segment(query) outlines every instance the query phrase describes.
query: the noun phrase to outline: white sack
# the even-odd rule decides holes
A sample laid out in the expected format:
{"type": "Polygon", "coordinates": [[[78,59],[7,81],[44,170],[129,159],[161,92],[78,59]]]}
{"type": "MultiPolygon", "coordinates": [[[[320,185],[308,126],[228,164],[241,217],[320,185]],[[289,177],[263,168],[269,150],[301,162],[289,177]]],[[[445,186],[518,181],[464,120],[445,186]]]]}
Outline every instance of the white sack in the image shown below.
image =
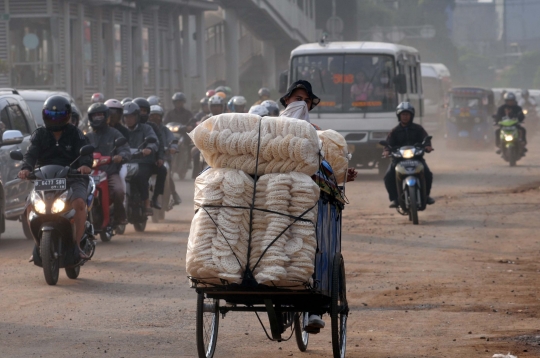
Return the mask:
{"type": "Polygon", "coordinates": [[[322,142],[322,150],[325,158],[332,168],[338,184],[345,183],[348,166],[349,157],[347,143],[344,137],[334,130],[325,130],[323,131],[317,131],[319,137],[322,142]]]}

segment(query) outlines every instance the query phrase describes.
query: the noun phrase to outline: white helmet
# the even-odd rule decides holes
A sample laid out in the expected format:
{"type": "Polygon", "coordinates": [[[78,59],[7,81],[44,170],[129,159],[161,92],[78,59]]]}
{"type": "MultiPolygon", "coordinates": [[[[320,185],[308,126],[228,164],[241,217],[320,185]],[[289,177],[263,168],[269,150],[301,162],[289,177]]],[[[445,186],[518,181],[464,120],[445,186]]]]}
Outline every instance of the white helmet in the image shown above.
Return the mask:
{"type": "Polygon", "coordinates": [[[158,114],[162,116],[164,115],[164,111],[162,107],[158,105],[152,105],[150,108],[150,115],[153,114],[158,114]]]}
{"type": "Polygon", "coordinates": [[[254,114],[264,117],[269,115],[269,111],[268,110],[265,106],[259,105],[255,105],[251,107],[249,111],[250,114],[254,114]]]}
{"type": "Polygon", "coordinates": [[[224,106],[224,99],[221,97],[217,95],[213,95],[215,96],[210,97],[208,101],[208,105],[210,106],[215,105],[219,105],[224,106]]]}

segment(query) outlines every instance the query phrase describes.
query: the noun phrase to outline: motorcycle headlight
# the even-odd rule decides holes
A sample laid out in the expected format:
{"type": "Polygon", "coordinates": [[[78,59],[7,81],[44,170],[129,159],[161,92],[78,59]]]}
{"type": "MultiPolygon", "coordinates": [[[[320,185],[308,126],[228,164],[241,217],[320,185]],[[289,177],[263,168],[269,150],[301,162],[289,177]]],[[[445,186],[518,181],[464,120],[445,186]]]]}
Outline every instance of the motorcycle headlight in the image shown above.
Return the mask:
{"type": "Polygon", "coordinates": [[[66,191],[55,200],[52,206],[51,211],[54,214],[62,212],[65,209],[66,205],[66,201],[68,192],[66,191]]]}
{"type": "Polygon", "coordinates": [[[181,126],[173,126],[171,129],[171,131],[176,133],[177,132],[179,131],[180,127],[181,126]]]}
{"type": "Polygon", "coordinates": [[[33,191],[31,197],[31,202],[36,212],[40,214],[45,214],[46,212],[46,205],[44,201],[41,197],[37,192],[33,191]]]}
{"type": "Polygon", "coordinates": [[[524,109],[523,112],[523,114],[527,115],[528,114],[528,110],[526,109],[524,109]]]}
{"type": "Polygon", "coordinates": [[[415,153],[413,149],[405,149],[407,150],[403,150],[401,154],[404,159],[410,159],[414,157],[415,153]]]}
{"type": "Polygon", "coordinates": [[[509,134],[505,134],[504,137],[505,141],[509,141],[507,142],[513,141],[514,137],[513,139],[513,135],[509,134]]]}
{"type": "Polygon", "coordinates": [[[474,118],[474,122],[478,124],[481,123],[482,120],[480,119],[482,118],[476,117],[474,118]]]}

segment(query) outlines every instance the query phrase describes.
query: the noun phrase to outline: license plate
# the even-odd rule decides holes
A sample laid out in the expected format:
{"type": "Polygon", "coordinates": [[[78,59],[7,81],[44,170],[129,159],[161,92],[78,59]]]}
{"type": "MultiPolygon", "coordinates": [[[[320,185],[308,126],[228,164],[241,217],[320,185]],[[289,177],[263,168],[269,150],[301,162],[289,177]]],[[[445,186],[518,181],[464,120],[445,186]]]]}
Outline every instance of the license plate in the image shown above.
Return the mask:
{"type": "Polygon", "coordinates": [[[467,137],[469,136],[469,132],[467,131],[460,131],[459,133],[459,137],[467,137]]]}
{"type": "Polygon", "coordinates": [[[35,190],[39,191],[58,190],[66,190],[67,184],[66,185],[66,180],[65,178],[61,178],[59,179],[39,180],[35,180],[34,184],[35,188],[35,190]]]}
{"type": "Polygon", "coordinates": [[[98,175],[99,176],[92,176],[94,183],[96,184],[100,183],[101,179],[102,178],[98,175]]]}

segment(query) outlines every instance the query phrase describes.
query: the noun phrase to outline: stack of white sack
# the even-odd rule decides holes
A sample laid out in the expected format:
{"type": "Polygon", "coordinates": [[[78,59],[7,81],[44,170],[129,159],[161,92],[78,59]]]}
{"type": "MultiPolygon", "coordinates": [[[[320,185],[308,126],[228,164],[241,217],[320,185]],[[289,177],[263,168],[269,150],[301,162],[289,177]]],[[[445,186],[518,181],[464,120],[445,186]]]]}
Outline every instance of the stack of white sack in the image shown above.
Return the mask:
{"type": "MultiPolygon", "coordinates": [[[[253,210],[252,234],[250,264],[251,270],[257,264],[253,272],[258,283],[282,286],[298,286],[310,281],[313,273],[316,247],[315,225],[317,216],[317,203],[319,196],[319,188],[307,174],[294,173],[262,175],[257,182],[255,208],[276,212],[274,213],[257,210],[253,210]],[[294,219],[288,216],[298,217],[303,214],[302,218],[311,222],[299,220],[287,229],[294,219]],[[285,230],[284,234],[274,241],[285,230]]],[[[232,208],[227,206],[238,206],[246,208],[252,204],[253,186],[253,179],[241,171],[232,169],[212,168],[203,173],[196,179],[195,204],[199,210],[193,219],[188,242],[186,268],[188,275],[206,282],[219,283],[221,278],[230,283],[240,283],[246,267],[249,237],[249,210],[232,208]]]]}
{"type": "Polygon", "coordinates": [[[319,167],[319,139],[316,131],[312,125],[304,120],[282,117],[262,117],[252,114],[244,114],[233,113],[229,114],[223,114],[209,118],[198,126],[189,134],[195,145],[201,152],[210,167],[238,169],[250,174],[255,174],[256,167],[259,175],[274,173],[300,172],[309,175],[315,174],[319,167]],[[257,152],[259,154],[257,166],[257,152]]]}
{"type": "Polygon", "coordinates": [[[329,163],[333,170],[338,184],[345,183],[348,166],[349,156],[346,139],[340,134],[333,130],[326,130],[322,131],[316,131],[322,143],[322,147],[325,160],[329,163]]]}

